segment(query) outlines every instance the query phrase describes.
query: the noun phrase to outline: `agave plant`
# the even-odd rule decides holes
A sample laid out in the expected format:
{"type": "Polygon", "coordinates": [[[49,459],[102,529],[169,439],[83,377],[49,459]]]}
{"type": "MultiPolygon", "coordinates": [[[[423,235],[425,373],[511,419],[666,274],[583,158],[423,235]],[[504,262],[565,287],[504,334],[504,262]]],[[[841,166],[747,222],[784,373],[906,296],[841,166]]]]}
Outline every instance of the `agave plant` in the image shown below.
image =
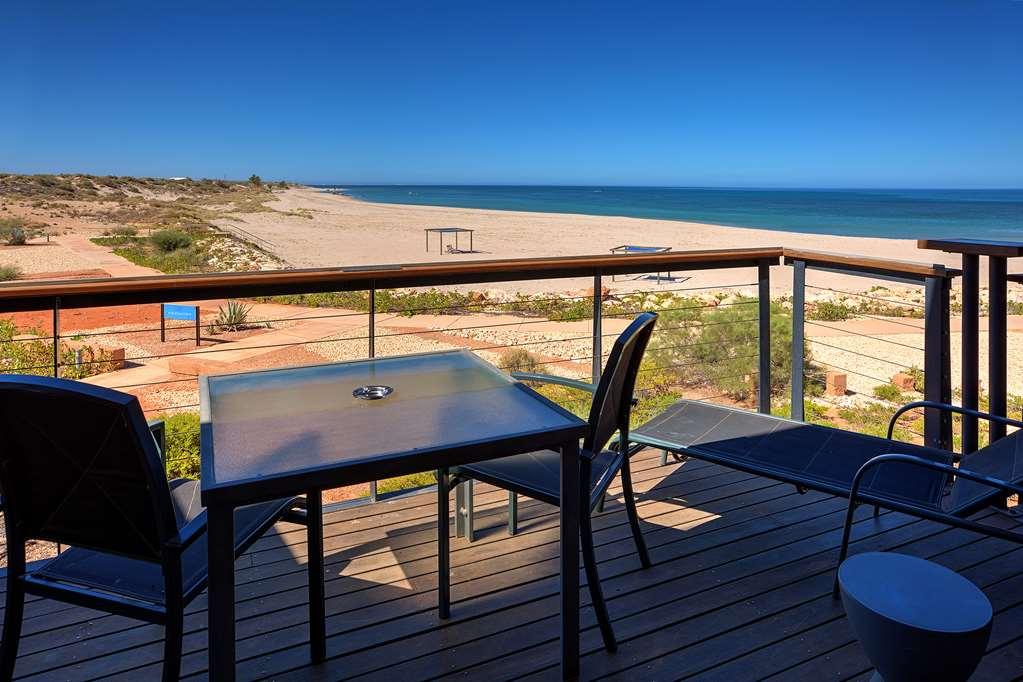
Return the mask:
{"type": "Polygon", "coordinates": [[[220,330],[225,331],[237,331],[245,328],[248,321],[248,317],[251,307],[236,301],[229,301],[226,307],[223,306],[219,307],[218,317],[215,322],[216,327],[220,330]]]}

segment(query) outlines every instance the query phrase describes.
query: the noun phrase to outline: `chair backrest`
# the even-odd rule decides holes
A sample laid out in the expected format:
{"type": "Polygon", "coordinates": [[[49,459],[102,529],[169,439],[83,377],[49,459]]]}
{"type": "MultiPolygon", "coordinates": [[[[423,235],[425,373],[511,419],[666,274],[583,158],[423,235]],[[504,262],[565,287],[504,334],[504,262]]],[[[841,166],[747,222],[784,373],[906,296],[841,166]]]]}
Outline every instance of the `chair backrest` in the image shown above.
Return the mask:
{"type": "Polygon", "coordinates": [[[594,454],[604,449],[615,431],[620,430],[623,435],[627,434],[634,386],[637,374],[648,342],[657,319],[657,314],[647,312],[637,316],[615,341],[596,389],[589,417],[590,431],[582,446],[594,454]]]}
{"type": "MultiPolygon", "coordinates": [[[[1023,430],[1017,430],[973,453],[965,455],[959,465],[974,473],[983,475],[1015,485],[1023,485],[1023,430]]],[[[955,480],[950,496],[945,500],[946,510],[955,515],[964,516],[1005,498],[1006,491],[981,483],[960,477],[955,480]]]]}
{"type": "Polygon", "coordinates": [[[178,530],[162,462],[136,397],[108,389],[62,379],[0,374],[0,491],[3,495],[8,542],[42,539],[152,561],[162,560],[162,544],[178,530]]]}

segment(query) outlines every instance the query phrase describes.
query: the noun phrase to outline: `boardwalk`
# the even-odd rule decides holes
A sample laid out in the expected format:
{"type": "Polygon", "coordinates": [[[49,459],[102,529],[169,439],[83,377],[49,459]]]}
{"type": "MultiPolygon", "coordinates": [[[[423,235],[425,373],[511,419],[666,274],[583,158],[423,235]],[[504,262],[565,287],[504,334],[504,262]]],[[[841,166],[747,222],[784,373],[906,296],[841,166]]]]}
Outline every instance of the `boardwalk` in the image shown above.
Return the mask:
{"type": "MultiPolygon", "coordinates": [[[[655,567],[643,571],[636,560],[621,502],[614,498],[594,521],[597,553],[620,648],[614,656],[603,652],[587,593],[583,591],[582,677],[638,680],[691,678],[735,681],[753,679],[868,679],[869,666],[830,590],[845,502],[819,493],[798,494],[791,486],[696,461],[660,468],[657,453],[647,450],[635,459],[639,508],[655,567]]],[[[282,522],[237,563],[239,679],[269,678],[294,680],[373,679],[408,681],[444,677],[488,680],[558,678],[556,520],[555,509],[523,500],[519,535],[509,539],[504,529],[504,494],[480,485],[479,541],[471,545],[453,538],[453,620],[443,624],[436,618],[435,499],[432,492],[326,515],[328,662],[308,668],[304,530],[282,522]]],[[[997,611],[990,649],[974,679],[1007,680],[1023,675],[1023,547],[891,513],[873,519],[865,508],[855,529],[853,551],[882,548],[926,557],[957,570],[984,589],[997,611]]],[[[38,598],[28,605],[16,677],[27,679],[151,679],[159,675],[163,629],[38,598]]],[[[183,672],[186,679],[206,679],[206,599],[199,597],[186,615],[183,672]]]]}

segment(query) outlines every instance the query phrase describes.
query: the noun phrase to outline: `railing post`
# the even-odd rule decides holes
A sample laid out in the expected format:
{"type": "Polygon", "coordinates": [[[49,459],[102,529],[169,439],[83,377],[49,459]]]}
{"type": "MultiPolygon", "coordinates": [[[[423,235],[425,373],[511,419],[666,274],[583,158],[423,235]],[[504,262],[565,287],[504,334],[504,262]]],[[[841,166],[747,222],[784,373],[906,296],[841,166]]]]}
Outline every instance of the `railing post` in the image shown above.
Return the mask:
{"type": "Polygon", "coordinates": [[[368,357],[375,358],[375,289],[376,291],[375,282],[373,282],[369,290],[369,312],[368,335],[368,357]]]}
{"type": "MultiPolygon", "coordinates": [[[[926,400],[947,403],[951,401],[950,303],[950,279],[943,277],[926,277],[925,284],[924,396],[926,400]]],[[[925,413],[924,432],[925,445],[941,449],[950,450],[952,446],[952,421],[949,412],[927,409],[925,413]]]]}
{"type": "Polygon", "coordinates": [[[771,414],[771,340],[770,277],[770,261],[762,260],[758,265],[758,321],[759,325],[758,338],[759,349],[758,354],[759,363],[758,380],[758,411],[765,414],[771,414]]]}
{"type": "Polygon", "coordinates": [[[60,317],[60,297],[54,297],[52,324],[53,330],[53,377],[59,378],[59,361],[60,317]]]}
{"type": "MultiPolygon", "coordinates": [[[[979,300],[979,256],[975,254],[963,254],[962,297],[962,321],[961,326],[962,348],[962,373],[961,378],[962,406],[968,409],[977,410],[979,405],[979,319],[980,315],[979,300]]],[[[976,417],[962,416],[962,453],[965,455],[978,450],[978,421],[976,417]]]]}
{"type": "Polygon", "coordinates": [[[804,349],[805,297],[805,273],[806,265],[804,261],[797,260],[792,263],[793,267],[791,368],[791,396],[790,415],[793,420],[804,421],[804,349]]]}
{"type": "Polygon", "coordinates": [[[596,385],[600,379],[602,368],[602,277],[599,273],[594,276],[592,327],[593,331],[592,348],[592,368],[591,373],[593,385],[596,385]]]}
{"type": "MultiPolygon", "coordinates": [[[[375,280],[371,282],[369,293],[368,346],[368,358],[375,358],[375,324],[376,320],[375,311],[375,295],[376,289],[375,280]]],[[[378,498],[377,481],[375,480],[369,482],[369,498],[371,502],[376,502],[378,498]]]]}
{"type": "MultiPolygon", "coordinates": [[[[988,313],[989,341],[989,363],[988,372],[989,412],[994,415],[1007,416],[1007,285],[1006,277],[1007,269],[1006,257],[988,256],[989,271],[989,309],[988,313]]],[[[990,443],[1007,435],[1005,425],[991,422],[989,426],[990,443]]]]}

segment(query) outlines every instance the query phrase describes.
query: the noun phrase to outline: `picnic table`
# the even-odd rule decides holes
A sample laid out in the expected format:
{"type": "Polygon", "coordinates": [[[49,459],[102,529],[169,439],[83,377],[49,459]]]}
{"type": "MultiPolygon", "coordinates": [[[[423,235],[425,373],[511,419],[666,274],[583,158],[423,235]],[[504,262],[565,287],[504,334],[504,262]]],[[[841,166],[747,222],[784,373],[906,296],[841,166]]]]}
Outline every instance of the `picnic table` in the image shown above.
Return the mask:
{"type": "MultiPolygon", "coordinates": [[[[671,251],[671,247],[657,246],[647,246],[626,244],[614,247],[609,250],[613,254],[620,254],[631,255],[642,254],[665,253],[671,251]]],[[[667,277],[668,281],[672,279],[671,271],[667,271],[667,277]]],[[[661,273],[657,272],[657,279],[659,284],[661,280],[661,273]]],[[[612,281],[615,281],[615,276],[612,274],[612,281]]]]}

